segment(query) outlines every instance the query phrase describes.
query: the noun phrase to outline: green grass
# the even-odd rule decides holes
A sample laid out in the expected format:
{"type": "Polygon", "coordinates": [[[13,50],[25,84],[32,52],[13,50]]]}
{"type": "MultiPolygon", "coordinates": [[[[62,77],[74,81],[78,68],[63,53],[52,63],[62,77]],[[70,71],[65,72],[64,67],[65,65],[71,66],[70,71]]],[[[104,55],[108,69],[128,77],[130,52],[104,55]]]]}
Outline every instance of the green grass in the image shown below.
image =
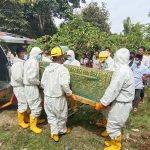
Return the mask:
{"type": "MultiPolygon", "coordinates": [[[[12,105],[9,109],[3,110],[0,114],[1,119],[0,120],[0,149],[3,150],[66,150],[69,145],[73,150],[102,150],[103,148],[103,143],[104,139],[99,136],[100,132],[104,129],[98,128],[94,125],[98,119],[101,118],[101,114],[95,111],[94,108],[84,105],[86,106],[81,107],[78,112],[71,116],[68,120],[68,126],[72,127],[72,131],[70,135],[66,135],[62,136],[60,142],[56,143],[51,140],[50,136],[50,132],[49,125],[47,124],[39,126],[43,129],[43,133],[39,135],[37,135],[32,132],[28,129],[21,129],[17,124],[17,120],[16,107],[12,105]]],[[[130,117],[128,121],[124,132],[127,133],[132,133],[131,129],[136,128],[140,129],[140,133],[145,131],[150,132],[150,89],[146,89],[146,93],[145,102],[141,107],[140,105],[139,111],[136,113],[131,113],[130,117]]],[[[134,149],[134,144],[128,143],[124,143],[126,149],[130,150],[134,149]]]]}
{"type": "Polygon", "coordinates": [[[146,131],[150,131],[150,88],[147,88],[145,91],[146,95],[145,93],[144,104],[140,105],[139,106],[138,111],[135,113],[136,112],[132,112],[129,119],[128,120],[127,124],[127,128],[130,132],[130,129],[134,128],[138,128],[139,130],[143,132],[146,131]]]}

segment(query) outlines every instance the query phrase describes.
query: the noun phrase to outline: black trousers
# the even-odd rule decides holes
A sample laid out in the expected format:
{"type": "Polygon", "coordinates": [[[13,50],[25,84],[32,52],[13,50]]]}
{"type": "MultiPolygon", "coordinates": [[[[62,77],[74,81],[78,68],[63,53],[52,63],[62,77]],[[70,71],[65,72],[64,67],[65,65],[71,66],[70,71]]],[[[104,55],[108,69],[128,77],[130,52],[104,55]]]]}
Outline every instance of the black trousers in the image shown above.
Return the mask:
{"type": "Polygon", "coordinates": [[[135,97],[133,101],[133,108],[137,108],[139,103],[141,99],[141,91],[144,89],[135,89],[135,97]]]}
{"type": "Polygon", "coordinates": [[[144,87],[141,91],[141,92],[140,96],[142,100],[144,97],[144,87]]]}

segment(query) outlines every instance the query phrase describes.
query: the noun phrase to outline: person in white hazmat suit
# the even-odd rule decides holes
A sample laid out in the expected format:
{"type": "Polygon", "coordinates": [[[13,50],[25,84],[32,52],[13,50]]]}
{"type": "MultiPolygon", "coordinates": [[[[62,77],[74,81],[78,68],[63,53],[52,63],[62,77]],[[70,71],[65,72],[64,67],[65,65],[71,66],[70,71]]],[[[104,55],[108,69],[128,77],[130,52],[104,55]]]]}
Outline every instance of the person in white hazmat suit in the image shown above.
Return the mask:
{"type": "Polygon", "coordinates": [[[70,82],[70,76],[69,72],[67,68],[63,66],[63,53],[61,49],[62,48],[56,47],[51,50],[52,63],[47,67],[46,68],[43,74],[41,81],[41,86],[43,87],[44,91],[44,105],[45,111],[47,115],[48,123],[50,124],[51,132],[51,138],[56,142],[58,142],[60,138],[59,135],[61,134],[70,133],[71,129],[66,127],[67,118],[68,112],[68,108],[67,103],[66,96],[70,98],[71,99],[75,99],[75,96],[73,95],[71,90],[69,86],[70,82]]]}
{"type": "MultiPolygon", "coordinates": [[[[76,66],[80,66],[80,62],[79,61],[75,59],[75,54],[73,50],[69,50],[68,52],[67,50],[67,59],[64,63],[64,64],[69,65],[76,66]]],[[[77,106],[77,101],[71,101],[70,106],[71,109],[75,109],[77,106]]]]}
{"type": "Polygon", "coordinates": [[[99,53],[99,57],[102,69],[112,71],[114,71],[114,62],[110,55],[112,55],[107,51],[102,51],[99,53]]]}
{"type": "Polygon", "coordinates": [[[27,108],[28,108],[26,99],[24,93],[23,75],[24,61],[24,57],[25,53],[23,49],[24,48],[17,48],[16,53],[18,57],[15,57],[14,59],[14,63],[11,68],[11,83],[10,83],[13,87],[13,91],[17,99],[18,103],[18,125],[22,127],[23,128],[28,128],[29,126],[28,124],[24,122],[26,115],[27,108]]]}
{"type": "Polygon", "coordinates": [[[76,66],[80,66],[80,62],[79,61],[75,59],[75,54],[73,50],[69,50],[67,53],[67,59],[64,63],[64,64],[76,66]]]}
{"type": "MultiPolygon", "coordinates": [[[[102,69],[105,70],[112,71],[116,70],[114,68],[114,61],[111,57],[109,52],[107,51],[102,51],[101,53],[100,51],[99,57],[102,69]]],[[[109,109],[109,105],[108,107],[102,110],[102,116],[101,127],[106,128],[108,115],[109,109]]],[[[109,135],[105,129],[101,134],[102,137],[107,137],[109,135]]]]}
{"type": "Polygon", "coordinates": [[[30,130],[31,130],[35,133],[41,133],[42,131],[41,129],[37,127],[37,123],[43,123],[44,121],[44,119],[41,119],[40,121],[39,117],[41,113],[42,109],[41,102],[40,93],[39,95],[39,90],[38,86],[40,85],[39,76],[39,62],[41,59],[41,53],[42,53],[41,49],[37,47],[33,47],[31,50],[29,58],[25,63],[24,66],[24,82],[23,80],[25,87],[25,94],[27,102],[31,111],[30,120],[30,130]]]}
{"type": "Polygon", "coordinates": [[[104,142],[105,146],[104,150],[120,150],[121,148],[122,135],[121,134],[121,129],[125,124],[129,116],[130,112],[132,109],[132,102],[134,98],[135,91],[134,82],[134,78],[133,73],[129,67],[129,59],[130,55],[129,50],[125,49],[127,48],[122,48],[117,51],[114,58],[115,67],[115,71],[113,73],[110,85],[109,86],[106,90],[104,95],[103,96],[100,101],[100,103],[97,103],[95,109],[99,111],[111,104],[111,108],[109,112],[108,117],[107,127],[106,129],[111,139],[110,141],[106,141],[104,142]]]}

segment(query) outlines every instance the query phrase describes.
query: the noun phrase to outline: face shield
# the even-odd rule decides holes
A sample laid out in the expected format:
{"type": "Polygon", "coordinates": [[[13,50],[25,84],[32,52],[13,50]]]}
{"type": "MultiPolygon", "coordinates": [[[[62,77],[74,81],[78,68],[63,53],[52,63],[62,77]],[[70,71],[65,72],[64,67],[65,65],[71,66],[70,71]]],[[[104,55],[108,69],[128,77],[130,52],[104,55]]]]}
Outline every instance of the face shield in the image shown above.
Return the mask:
{"type": "Polygon", "coordinates": [[[69,50],[67,53],[67,60],[69,61],[73,61],[75,59],[75,55],[73,50],[69,50]]]}
{"type": "Polygon", "coordinates": [[[72,61],[74,59],[69,55],[67,55],[67,60],[72,61]]]}
{"type": "Polygon", "coordinates": [[[36,56],[36,60],[40,62],[42,59],[42,55],[40,54],[36,56]]]}

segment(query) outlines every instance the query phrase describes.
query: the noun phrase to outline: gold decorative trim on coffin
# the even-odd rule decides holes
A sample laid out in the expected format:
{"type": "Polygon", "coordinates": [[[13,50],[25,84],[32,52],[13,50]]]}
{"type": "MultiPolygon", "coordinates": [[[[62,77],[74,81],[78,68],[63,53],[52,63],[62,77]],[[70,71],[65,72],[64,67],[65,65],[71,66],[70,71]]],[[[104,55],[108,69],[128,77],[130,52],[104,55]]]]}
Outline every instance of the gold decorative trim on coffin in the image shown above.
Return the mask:
{"type": "MultiPolygon", "coordinates": [[[[95,106],[96,102],[99,102],[100,99],[103,95],[110,82],[112,74],[112,72],[108,71],[100,70],[91,68],[83,67],[79,67],[75,66],[65,65],[68,69],[70,73],[71,79],[71,83],[70,85],[73,92],[77,97],[77,101],[79,101],[83,103],[88,104],[92,106],[95,106]]],[[[43,72],[45,68],[45,67],[49,65],[49,63],[41,62],[40,65],[40,72],[41,76],[43,72]]]]}

